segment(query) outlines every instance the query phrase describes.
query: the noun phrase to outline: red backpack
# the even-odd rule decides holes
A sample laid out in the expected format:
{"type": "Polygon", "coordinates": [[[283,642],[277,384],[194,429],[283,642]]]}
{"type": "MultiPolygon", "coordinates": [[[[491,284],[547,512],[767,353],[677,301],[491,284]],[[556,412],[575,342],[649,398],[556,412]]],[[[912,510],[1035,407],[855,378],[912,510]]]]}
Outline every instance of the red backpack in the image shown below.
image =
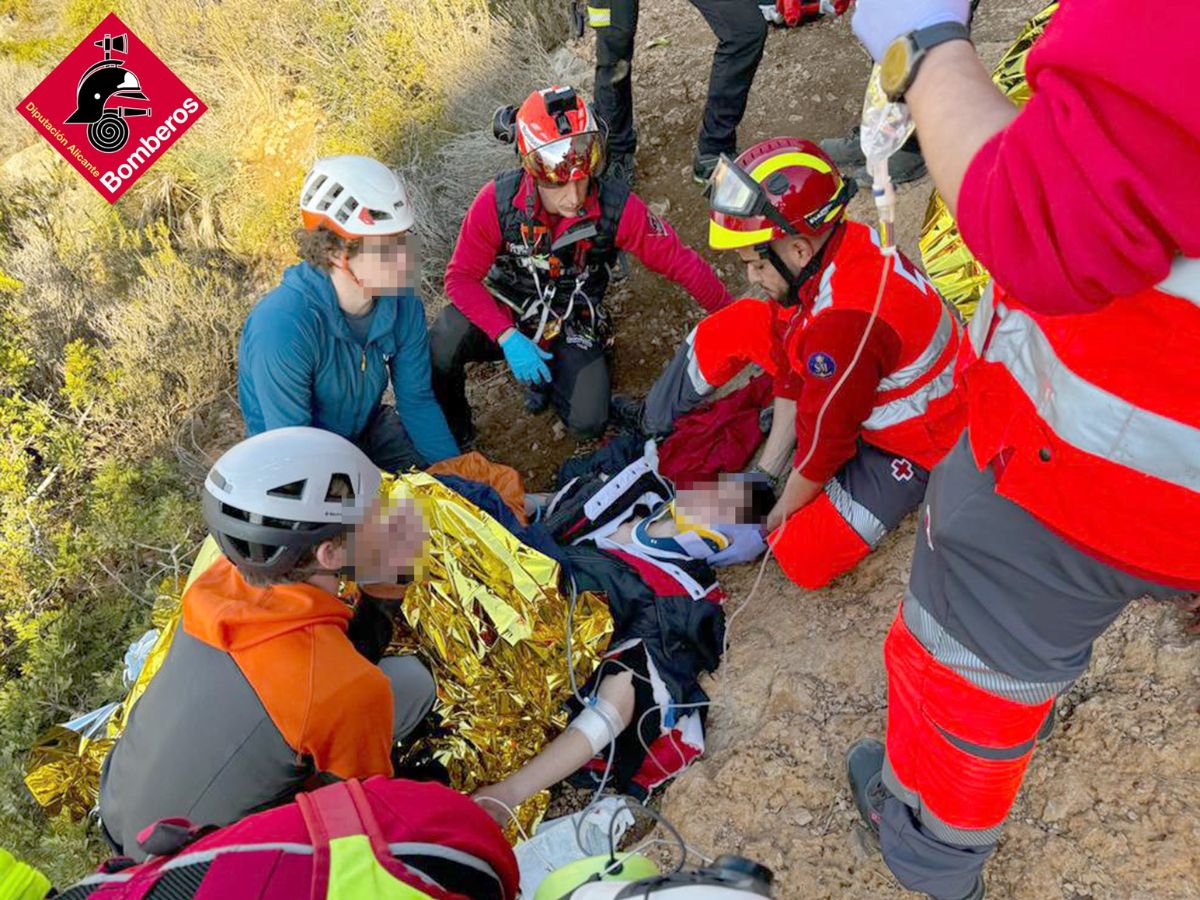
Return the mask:
{"type": "Polygon", "coordinates": [[[375,777],[365,782],[343,781],[300,796],[288,805],[256,814],[219,830],[198,829],[183,819],[164,819],[139,833],[139,843],[152,857],[139,865],[124,857],[109,860],[93,875],[59,893],[58,900],[259,900],[382,898],[386,900],[516,900],[520,879],[514,854],[496,823],[468,797],[440,785],[375,777]]]}

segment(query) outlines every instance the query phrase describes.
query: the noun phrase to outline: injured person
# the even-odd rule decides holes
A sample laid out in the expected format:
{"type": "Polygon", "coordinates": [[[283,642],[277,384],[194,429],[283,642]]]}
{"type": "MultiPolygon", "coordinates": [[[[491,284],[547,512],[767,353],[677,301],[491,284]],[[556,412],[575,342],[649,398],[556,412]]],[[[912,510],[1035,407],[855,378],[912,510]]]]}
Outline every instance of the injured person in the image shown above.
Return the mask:
{"type": "Polygon", "coordinates": [[[700,321],[641,404],[614,403],[619,417],[645,435],[663,435],[752,363],[773,377],[774,421],[758,466],[781,476],[780,497],[768,520],[772,553],[790,579],[807,590],[819,588],[858,565],[923,499],[930,469],[949,451],[962,431],[966,409],[953,370],[961,330],[957,319],[920,272],[902,254],[888,255],[869,226],[846,220],[846,205],[853,192],[817,145],[795,138],[776,138],[753,146],[734,161],[725,157],[712,177],[710,243],[714,249],[737,250],[750,280],[772,299],[743,298],[700,321]]]}
{"type": "Polygon", "coordinates": [[[505,779],[476,791],[474,795],[501,824],[527,798],[571,776],[599,790],[607,785],[641,798],[681,771],[703,751],[703,727],[709,701],[699,684],[699,675],[716,670],[724,643],[724,596],[711,567],[751,560],[765,549],[762,527],[775,499],[766,476],[730,474],[677,492],[658,471],[655,443],[647,442],[644,455],[613,474],[600,470],[575,477],[551,497],[529,496],[547,529],[563,549],[572,590],[604,593],[614,620],[611,645],[590,679],[568,701],[572,717],[567,729],[534,758],[505,779]]]}

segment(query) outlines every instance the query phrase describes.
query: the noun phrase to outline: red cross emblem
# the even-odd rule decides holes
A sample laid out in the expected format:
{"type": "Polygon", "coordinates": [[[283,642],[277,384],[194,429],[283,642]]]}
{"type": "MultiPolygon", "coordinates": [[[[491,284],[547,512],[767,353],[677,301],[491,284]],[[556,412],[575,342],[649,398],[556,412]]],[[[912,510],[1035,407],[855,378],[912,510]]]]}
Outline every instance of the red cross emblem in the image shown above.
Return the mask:
{"type": "Polygon", "coordinates": [[[900,458],[896,458],[891,461],[892,474],[895,480],[902,482],[910,480],[914,477],[914,471],[911,462],[906,459],[900,458]]]}

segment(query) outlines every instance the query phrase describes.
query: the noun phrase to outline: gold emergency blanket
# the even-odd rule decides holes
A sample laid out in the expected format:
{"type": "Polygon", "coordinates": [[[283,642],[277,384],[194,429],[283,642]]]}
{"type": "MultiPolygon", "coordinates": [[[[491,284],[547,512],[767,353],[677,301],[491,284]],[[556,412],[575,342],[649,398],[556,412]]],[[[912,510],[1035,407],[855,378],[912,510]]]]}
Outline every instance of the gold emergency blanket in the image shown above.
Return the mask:
{"type": "MultiPolygon", "coordinates": [[[[432,532],[429,550],[401,605],[407,624],[399,627],[396,651],[418,653],[431,667],[439,684],[435,709],[445,726],[422,742],[449,771],[453,786],[467,792],[508,776],[538,752],[566,726],[561,704],[571,693],[566,658],[567,597],[558,589],[559,567],[552,559],[522,544],[489,515],[430,476],[417,472],[385,482],[392,495],[416,498],[432,532]]],[[[176,591],[166,591],[154,608],[153,621],[160,632],[122,703],[98,711],[81,732],[59,725],[46,731],[32,748],[26,767],[26,784],[40,805],[52,816],[64,812],[79,821],[96,805],[102,761],[123,729],[131,709],[163,662],[179,624],[181,594],[220,554],[211,536],[202,546],[187,582],[176,591]]],[[[611,636],[612,620],[604,601],[591,593],[580,594],[573,615],[572,649],[576,679],[581,683],[592,673],[611,636]]],[[[517,810],[521,826],[528,830],[544,815],[550,796],[544,791],[517,810]]]]}
{"type": "Polygon", "coordinates": [[[63,725],[55,725],[41,735],[31,750],[26,766],[25,782],[28,789],[49,816],[57,816],[66,812],[74,822],[81,820],[98,802],[100,771],[103,761],[114,742],[112,738],[102,737],[90,738],[63,725]]]}
{"type": "MultiPolygon", "coordinates": [[[[559,588],[559,566],[554,560],[521,543],[489,515],[430,476],[416,472],[393,481],[392,494],[415,496],[425,515],[432,535],[428,556],[401,604],[409,633],[401,637],[395,649],[418,653],[430,664],[439,688],[435,709],[445,726],[422,743],[449,772],[452,786],[468,792],[508,776],[544,748],[566,725],[562,704],[571,692],[566,649],[568,598],[559,588]]],[[[575,675],[580,684],[593,672],[612,635],[612,620],[604,601],[594,594],[581,593],[572,616],[572,650],[575,675]]],[[[550,797],[545,791],[520,806],[517,819],[527,830],[544,815],[550,797]]]]}
{"type": "MultiPolygon", "coordinates": [[[[965,246],[955,222],[936,189],[930,198],[919,244],[924,269],[943,297],[960,310],[968,321],[990,278],[989,274],[965,246]]],[[[1059,4],[1055,0],[1026,22],[1018,38],[1006,51],[991,73],[994,84],[1019,107],[1028,101],[1031,92],[1024,72],[1029,50],[1040,36],[1059,4]]]]}

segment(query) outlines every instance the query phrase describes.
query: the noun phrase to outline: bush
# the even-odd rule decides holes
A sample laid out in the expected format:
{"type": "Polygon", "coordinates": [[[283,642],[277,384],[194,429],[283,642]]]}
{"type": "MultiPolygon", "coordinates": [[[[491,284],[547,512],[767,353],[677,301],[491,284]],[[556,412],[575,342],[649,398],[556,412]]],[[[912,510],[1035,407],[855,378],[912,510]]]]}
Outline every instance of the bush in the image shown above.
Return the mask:
{"type": "MultiPolygon", "coordinates": [[[[582,83],[586,73],[571,55],[549,49],[563,37],[561,6],[539,0],[360,0],[339,4],[122,0],[114,8],[211,109],[115,206],[110,206],[29,129],[10,129],[0,140],[0,260],[0,687],[0,844],[42,867],[60,884],[82,875],[105,852],[85,823],[46,819],[21,784],[26,751],[41,730],[121,696],[120,665],[125,646],[147,627],[154,598],[177,582],[202,534],[196,495],[202,473],[242,432],[234,393],[237,337],[247,310],[294,257],[295,202],[303,174],[316,156],[352,152],[374,155],[406,172],[428,238],[423,289],[427,304],[437,307],[442,268],[464,208],[482,182],[512,162],[511,151],[490,141],[491,110],[551,81],[582,83]]],[[[1,2],[0,90],[12,108],[112,6],[92,0],[69,0],[48,12],[43,3],[1,2]]]]}

